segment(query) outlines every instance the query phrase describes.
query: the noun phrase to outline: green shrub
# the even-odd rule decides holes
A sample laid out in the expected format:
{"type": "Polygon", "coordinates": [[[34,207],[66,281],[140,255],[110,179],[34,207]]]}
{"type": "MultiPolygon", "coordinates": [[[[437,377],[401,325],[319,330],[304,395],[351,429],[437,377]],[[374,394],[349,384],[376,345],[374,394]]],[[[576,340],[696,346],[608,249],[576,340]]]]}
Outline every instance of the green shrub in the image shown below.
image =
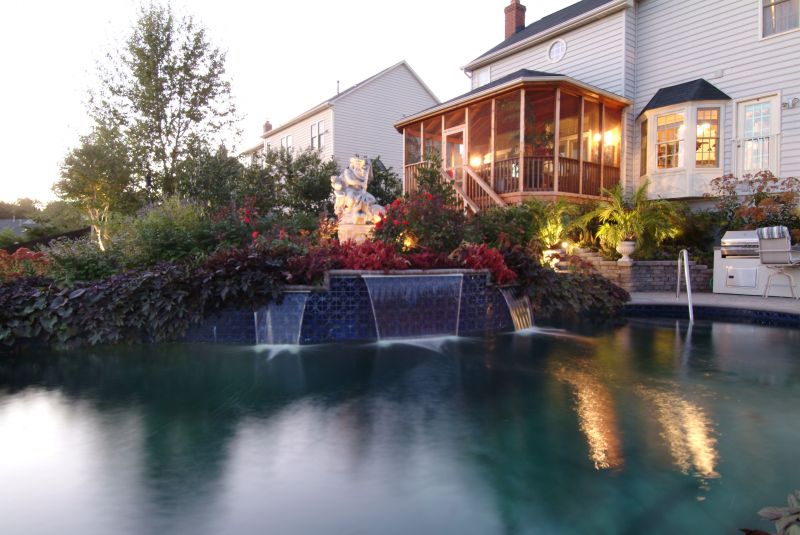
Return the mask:
{"type": "Polygon", "coordinates": [[[474,243],[486,243],[491,246],[502,249],[518,246],[527,247],[537,235],[538,229],[538,214],[541,210],[541,203],[534,201],[522,204],[503,207],[495,207],[480,212],[469,219],[466,232],[467,240],[474,243]]]}
{"type": "Polygon", "coordinates": [[[42,250],[50,261],[50,275],[62,284],[71,285],[78,281],[92,281],[110,276],[118,271],[119,265],[117,256],[111,251],[102,251],[95,241],[85,238],[75,240],[61,239],[52,241],[42,250]]]}
{"type": "Polygon", "coordinates": [[[506,265],[517,274],[518,282],[527,293],[530,299],[535,319],[547,321],[569,321],[578,319],[607,320],[621,315],[625,303],[631,299],[629,293],[592,270],[587,271],[579,270],[564,272],[557,272],[550,268],[541,264],[519,248],[506,251],[504,256],[506,265]]]}
{"type": "Polygon", "coordinates": [[[120,255],[126,266],[143,266],[152,265],[160,261],[174,261],[207,253],[214,250],[219,242],[214,226],[214,222],[205,217],[200,207],[195,204],[174,197],[166,199],[162,204],[150,206],[135,218],[127,218],[119,223],[112,241],[112,248],[120,255]]]}
{"type": "Polygon", "coordinates": [[[413,194],[403,199],[399,199],[387,206],[384,218],[375,225],[374,237],[378,240],[393,244],[399,249],[410,251],[428,249],[437,252],[449,252],[458,247],[465,237],[465,217],[462,212],[447,205],[443,199],[428,192],[413,194]]]}

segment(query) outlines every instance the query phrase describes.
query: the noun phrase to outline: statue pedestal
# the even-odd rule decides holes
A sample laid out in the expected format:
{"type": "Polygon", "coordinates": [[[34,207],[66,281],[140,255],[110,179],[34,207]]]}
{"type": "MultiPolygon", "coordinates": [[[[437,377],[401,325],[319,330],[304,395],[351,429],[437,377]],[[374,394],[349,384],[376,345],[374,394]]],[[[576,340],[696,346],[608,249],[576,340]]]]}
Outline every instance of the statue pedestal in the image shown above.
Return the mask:
{"type": "Polygon", "coordinates": [[[358,244],[367,240],[373,231],[374,225],[370,224],[350,224],[340,223],[338,226],[338,238],[340,243],[351,241],[358,244]]]}

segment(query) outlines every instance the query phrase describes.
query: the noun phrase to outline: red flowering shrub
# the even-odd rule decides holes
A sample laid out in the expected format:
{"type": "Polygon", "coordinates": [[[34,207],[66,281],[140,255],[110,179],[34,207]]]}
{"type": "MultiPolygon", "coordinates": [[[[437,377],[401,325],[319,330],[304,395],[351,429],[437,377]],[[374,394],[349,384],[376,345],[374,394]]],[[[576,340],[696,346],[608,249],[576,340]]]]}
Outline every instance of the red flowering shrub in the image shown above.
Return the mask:
{"type": "Polygon", "coordinates": [[[461,267],[471,269],[478,270],[485,269],[490,271],[494,280],[497,284],[504,285],[513,283],[517,277],[516,273],[508,268],[502,254],[496,249],[494,249],[485,244],[478,245],[470,244],[464,244],[454,251],[449,257],[461,267]]]}
{"type": "Polygon", "coordinates": [[[310,284],[321,281],[326,271],[340,269],[383,271],[409,269],[410,263],[392,246],[383,242],[373,241],[368,241],[358,244],[351,242],[342,244],[334,240],[330,245],[310,247],[305,254],[298,255],[289,259],[286,277],[288,282],[292,284],[310,284]]]}
{"type": "Polygon", "coordinates": [[[433,269],[444,269],[458,267],[445,253],[439,253],[428,250],[423,250],[419,252],[405,254],[405,258],[410,262],[410,269],[430,270],[433,269]]]}
{"type": "Polygon", "coordinates": [[[427,193],[415,193],[403,199],[398,199],[388,206],[384,218],[375,225],[374,239],[394,245],[398,250],[411,251],[426,249],[437,251],[451,251],[463,241],[466,219],[463,213],[446,205],[441,197],[427,193]]]}
{"type": "Polygon", "coordinates": [[[44,275],[48,270],[48,259],[45,254],[38,252],[33,252],[26,248],[20,248],[11,254],[4,250],[0,249],[0,281],[5,282],[20,277],[30,277],[44,275]]]}

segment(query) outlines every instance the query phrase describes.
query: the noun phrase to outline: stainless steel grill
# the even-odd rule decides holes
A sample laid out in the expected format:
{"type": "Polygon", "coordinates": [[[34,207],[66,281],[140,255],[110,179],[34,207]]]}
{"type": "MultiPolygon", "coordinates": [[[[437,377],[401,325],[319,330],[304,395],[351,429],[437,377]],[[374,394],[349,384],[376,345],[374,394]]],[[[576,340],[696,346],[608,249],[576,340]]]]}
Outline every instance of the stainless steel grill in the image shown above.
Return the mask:
{"type": "Polygon", "coordinates": [[[721,246],[720,248],[722,257],[759,257],[759,246],[758,237],[756,231],[729,231],[724,234],[721,240],[721,246]]]}

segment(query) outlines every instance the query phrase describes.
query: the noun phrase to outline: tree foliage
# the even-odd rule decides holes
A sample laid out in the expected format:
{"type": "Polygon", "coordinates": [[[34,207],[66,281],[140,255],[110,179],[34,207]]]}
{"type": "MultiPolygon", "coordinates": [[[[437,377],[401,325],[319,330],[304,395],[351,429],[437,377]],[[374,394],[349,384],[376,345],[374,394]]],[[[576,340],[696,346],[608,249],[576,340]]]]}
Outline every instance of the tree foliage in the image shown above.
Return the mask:
{"type": "Polygon", "coordinates": [[[394,171],[392,167],[385,167],[379,156],[373,160],[372,171],[373,176],[367,187],[369,193],[372,194],[380,205],[385,206],[391,203],[402,196],[402,183],[398,174],[394,171]]]}
{"type": "Polygon", "coordinates": [[[100,247],[104,249],[108,236],[108,223],[112,212],[133,212],[138,206],[141,198],[132,178],[131,164],[128,155],[128,148],[117,130],[99,126],[90,135],[82,137],[80,146],[70,151],[62,164],[61,179],[54,186],[54,191],[63,199],[73,202],[83,210],[87,217],[100,247]]]}
{"type": "Polygon", "coordinates": [[[124,46],[108,55],[108,65],[100,69],[101,89],[92,95],[90,112],[99,125],[120,133],[130,151],[132,170],[139,181],[150,180],[156,193],[171,195],[178,191],[184,164],[193,156],[212,146],[218,145],[221,138],[236,120],[235,107],[231,99],[230,84],[225,77],[225,54],[211,43],[204,29],[190,17],[176,15],[170,7],[150,4],[143,8],[124,46]]]}

